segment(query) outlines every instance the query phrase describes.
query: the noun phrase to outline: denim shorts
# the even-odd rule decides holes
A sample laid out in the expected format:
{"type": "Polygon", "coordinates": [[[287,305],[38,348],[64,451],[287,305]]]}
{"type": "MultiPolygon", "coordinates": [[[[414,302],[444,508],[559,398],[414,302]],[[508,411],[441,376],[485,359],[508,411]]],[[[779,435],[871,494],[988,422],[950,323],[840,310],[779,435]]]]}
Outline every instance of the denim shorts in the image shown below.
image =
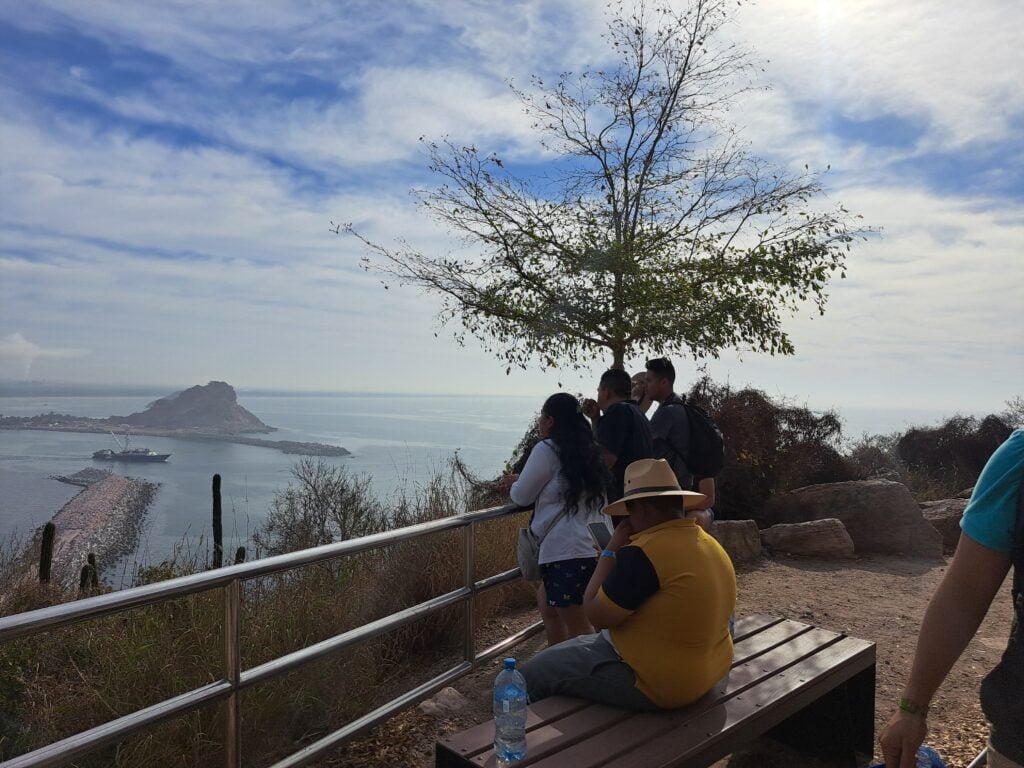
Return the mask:
{"type": "Polygon", "coordinates": [[[582,605],[585,590],[596,567],[597,557],[588,557],[557,561],[541,565],[548,606],[565,607],[582,605]]]}

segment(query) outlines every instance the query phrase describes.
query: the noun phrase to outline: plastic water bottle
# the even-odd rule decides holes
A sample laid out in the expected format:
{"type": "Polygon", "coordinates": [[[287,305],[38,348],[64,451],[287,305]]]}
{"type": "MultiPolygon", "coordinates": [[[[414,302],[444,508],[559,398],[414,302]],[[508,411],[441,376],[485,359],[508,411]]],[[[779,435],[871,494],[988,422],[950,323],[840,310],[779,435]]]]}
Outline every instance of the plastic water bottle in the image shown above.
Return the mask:
{"type": "Polygon", "coordinates": [[[516,662],[514,658],[505,658],[504,667],[495,680],[493,698],[493,710],[495,722],[495,732],[494,747],[496,758],[503,763],[511,763],[523,759],[526,754],[527,689],[525,680],[521,673],[516,670],[516,662]]]}
{"type": "MultiPolygon", "coordinates": [[[[918,750],[916,754],[916,759],[915,768],[948,768],[941,758],[932,748],[922,745],[918,750]]],[[[870,768],[887,768],[883,763],[875,763],[870,768]]]]}

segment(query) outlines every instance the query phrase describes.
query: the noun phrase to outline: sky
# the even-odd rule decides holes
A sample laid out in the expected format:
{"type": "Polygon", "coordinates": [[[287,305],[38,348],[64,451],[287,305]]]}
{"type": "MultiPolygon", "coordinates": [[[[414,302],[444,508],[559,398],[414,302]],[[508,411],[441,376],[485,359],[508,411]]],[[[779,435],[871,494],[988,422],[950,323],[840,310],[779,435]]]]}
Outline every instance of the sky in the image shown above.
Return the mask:
{"type": "MultiPolygon", "coordinates": [[[[535,168],[548,161],[508,84],[609,64],[603,4],[586,0],[369,0],[245,2],[34,0],[0,7],[0,379],[183,386],[223,379],[239,388],[545,395],[561,388],[589,393],[609,359],[581,371],[511,370],[472,341],[462,348],[436,319],[440,299],[381,281],[360,268],[360,243],[329,231],[332,222],[352,222],[384,244],[403,238],[425,251],[445,252],[453,238],[417,209],[410,190],[434,185],[419,138],[449,137],[535,168]]],[[[826,194],[881,231],[850,253],[846,280],[834,282],[824,317],[809,305],[784,321],[797,353],[783,358],[727,350],[706,365],[713,378],[822,408],[851,406],[993,412],[1024,391],[1024,57],[1016,33],[1023,19],[1019,0],[938,3],[926,0],[768,0],[739,7],[728,37],[749,49],[764,68],[759,86],[735,105],[731,115],[755,153],[788,169],[827,167],[826,194]]],[[[676,359],[681,382],[692,381],[697,361],[676,359]]]]}

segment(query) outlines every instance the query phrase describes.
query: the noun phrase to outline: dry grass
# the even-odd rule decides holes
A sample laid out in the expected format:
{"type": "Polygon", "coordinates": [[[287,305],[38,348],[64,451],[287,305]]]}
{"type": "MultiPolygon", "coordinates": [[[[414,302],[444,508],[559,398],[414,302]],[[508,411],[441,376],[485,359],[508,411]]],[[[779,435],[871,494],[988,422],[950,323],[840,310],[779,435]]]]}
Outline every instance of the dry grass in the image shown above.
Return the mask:
{"type": "MultiPolygon", "coordinates": [[[[222,593],[216,590],[0,645],[0,759],[10,758],[223,677],[222,593]]],[[[243,668],[248,668],[460,587],[464,579],[462,531],[449,531],[324,564],[247,582],[244,586],[243,668]]],[[[244,764],[265,766],[384,703],[398,688],[410,688],[409,678],[459,654],[463,636],[463,611],[457,607],[430,616],[266,684],[247,689],[242,696],[244,764]]],[[[345,514],[360,521],[356,535],[371,533],[391,522],[396,528],[465,511],[466,489],[454,475],[439,475],[428,486],[386,508],[368,495],[362,499],[371,507],[352,512],[354,483],[329,473],[335,491],[347,494],[344,505],[319,504],[319,518],[306,518],[300,493],[273,522],[279,532],[332,530],[331,515],[345,514]]],[[[222,707],[218,704],[170,722],[75,762],[75,766],[195,767],[223,765],[222,707]]],[[[476,526],[477,579],[513,567],[515,530],[524,523],[517,515],[476,526]]],[[[75,592],[26,580],[16,584],[4,610],[11,613],[75,599],[75,592]]],[[[474,610],[480,623],[513,606],[530,604],[529,590],[518,585],[479,596],[474,610]]],[[[137,573],[138,583],[186,574],[205,567],[203,559],[192,555],[137,573]]],[[[285,552],[291,542],[264,531],[263,544],[285,552]]],[[[311,463],[305,480],[325,479],[311,463]]]]}

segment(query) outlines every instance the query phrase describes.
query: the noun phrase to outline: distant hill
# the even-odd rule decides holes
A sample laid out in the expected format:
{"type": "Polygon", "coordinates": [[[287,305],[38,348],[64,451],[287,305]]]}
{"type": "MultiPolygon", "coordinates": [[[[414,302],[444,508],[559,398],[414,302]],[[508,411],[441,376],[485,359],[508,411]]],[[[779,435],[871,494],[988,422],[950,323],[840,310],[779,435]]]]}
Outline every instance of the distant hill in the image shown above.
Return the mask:
{"type": "Polygon", "coordinates": [[[235,389],[225,382],[212,381],[205,385],[197,385],[153,402],[143,411],[124,417],[110,417],[112,422],[150,429],[188,429],[220,434],[263,433],[274,431],[273,427],[268,426],[246,409],[238,404],[235,389]]]}

